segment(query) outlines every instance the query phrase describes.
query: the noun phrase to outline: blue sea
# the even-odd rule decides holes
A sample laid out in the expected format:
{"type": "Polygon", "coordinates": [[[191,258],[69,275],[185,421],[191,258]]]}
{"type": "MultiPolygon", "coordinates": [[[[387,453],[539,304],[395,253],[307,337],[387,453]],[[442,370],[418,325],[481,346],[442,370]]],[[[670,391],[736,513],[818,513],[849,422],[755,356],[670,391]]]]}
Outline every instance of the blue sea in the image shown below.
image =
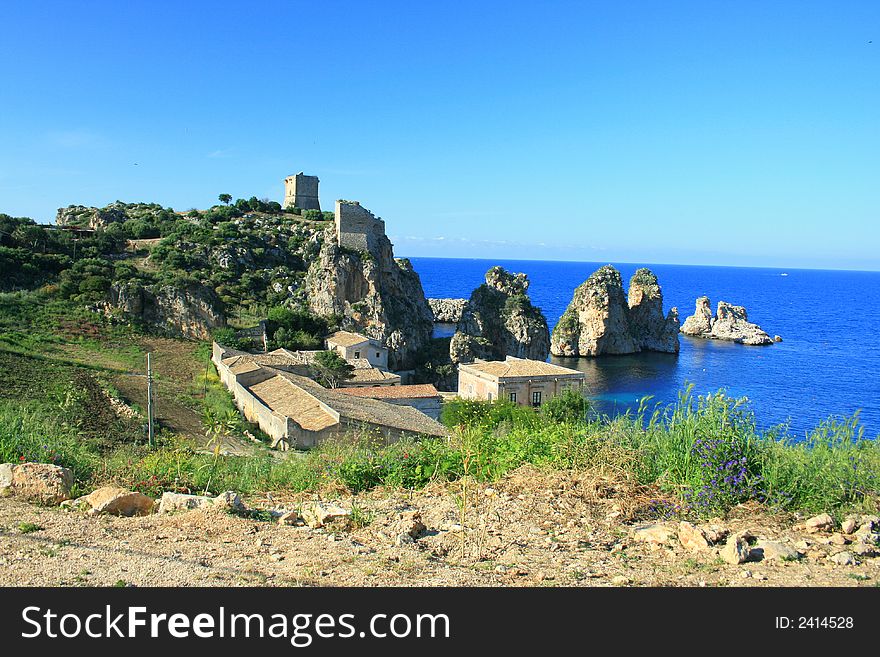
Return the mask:
{"type": "MultiPolygon", "coordinates": [[[[651,353],[583,359],[550,359],[586,372],[588,390],[601,412],[613,414],[637,408],[641,397],[652,396],[651,403],[672,403],[689,382],[697,395],[724,389],[728,395],[747,398],[761,428],[787,423],[791,435],[801,436],[829,417],[843,418],[858,413],[867,437],[878,437],[880,427],[880,272],[805,270],[611,263],[621,272],[626,286],[637,267],[648,266],[658,277],[664,296],[664,311],[677,305],[682,321],[694,311],[696,297],[708,295],[714,311],[719,300],[746,307],[750,319],[771,335],[781,335],[783,342],[761,348],[680,336],[681,348],[679,355],[651,353]]],[[[410,258],[420,276],[427,297],[467,297],[483,281],[486,270],[495,265],[529,275],[531,301],[545,313],[551,331],[569,303],[574,289],[603,263],[422,258],[410,258]]],[[[437,335],[451,335],[450,327],[437,326],[437,335]]]]}

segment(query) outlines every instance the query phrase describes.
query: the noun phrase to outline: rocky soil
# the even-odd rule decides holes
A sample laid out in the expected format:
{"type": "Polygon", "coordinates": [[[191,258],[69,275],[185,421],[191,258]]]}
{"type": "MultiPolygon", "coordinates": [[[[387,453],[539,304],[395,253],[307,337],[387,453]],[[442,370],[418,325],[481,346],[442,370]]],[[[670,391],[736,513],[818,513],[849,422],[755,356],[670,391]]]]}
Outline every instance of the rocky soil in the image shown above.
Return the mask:
{"type": "MultiPolygon", "coordinates": [[[[772,514],[757,506],[739,506],[726,518],[695,525],[639,519],[651,492],[607,474],[543,471],[525,467],[492,486],[468,481],[434,485],[417,492],[381,490],[355,496],[328,489],[320,496],[335,506],[314,504],[312,496],[268,495],[243,500],[249,510],[236,512],[233,498],[190,505],[199,508],[137,517],[120,517],[52,506],[38,506],[15,497],[0,499],[0,585],[103,586],[117,585],[212,586],[264,585],[283,586],[416,586],[874,586],[880,579],[880,559],[873,544],[880,519],[856,516],[838,525],[829,517],[801,518],[772,514]],[[323,527],[314,510],[327,509],[323,527]]],[[[178,497],[162,503],[169,509],[187,507],[186,500],[178,497]]]]}

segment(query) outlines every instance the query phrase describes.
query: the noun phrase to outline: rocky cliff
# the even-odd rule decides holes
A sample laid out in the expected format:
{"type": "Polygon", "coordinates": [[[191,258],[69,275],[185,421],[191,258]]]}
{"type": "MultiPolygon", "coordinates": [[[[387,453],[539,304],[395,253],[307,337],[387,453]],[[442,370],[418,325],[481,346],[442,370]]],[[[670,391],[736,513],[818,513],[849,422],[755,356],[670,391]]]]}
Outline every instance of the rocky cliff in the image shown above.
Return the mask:
{"type": "Polygon", "coordinates": [[[485,283],[474,291],[464,308],[450,344],[450,357],[454,363],[472,361],[476,358],[495,360],[511,356],[541,360],[545,360],[549,354],[550,342],[547,323],[540,309],[532,305],[527,293],[529,282],[527,276],[521,273],[512,274],[499,267],[493,267],[486,273],[485,283]]]}
{"type": "Polygon", "coordinates": [[[222,305],[212,289],[201,285],[191,285],[181,288],[169,285],[144,287],[135,283],[114,284],[110,290],[109,301],[104,308],[117,308],[133,318],[163,329],[170,334],[204,340],[210,339],[211,330],[227,325],[221,309],[222,305]]]}
{"type": "Polygon", "coordinates": [[[435,323],[456,323],[461,320],[462,313],[467,303],[467,299],[447,298],[429,298],[427,301],[432,312],[435,323]]]}
{"type": "Polygon", "coordinates": [[[696,300],[695,314],[687,318],[681,328],[681,333],[693,337],[731,341],[742,344],[759,346],[772,344],[774,340],[757,325],[748,321],[747,312],[744,307],[731,305],[723,301],[719,301],[716,314],[712,315],[710,298],[703,296],[696,300]]]}
{"type": "Polygon", "coordinates": [[[551,339],[551,353],[560,356],[596,356],[606,354],[630,354],[644,350],[677,353],[679,349],[678,338],[678,315],[675,307],[664,318],[662,292],[654,274],[649,269],[639,269],[631,279],[628,299],[624,292],[621,275],[613,266],[606,265],[595,272],[575,290],[572,301],[554,329],[551,339]]]}
{"type": "Polygon", "coordinates": [[[312,312],[325,317],[337,316],[343,328],[356,331],[381,341],[389,350],[389,367],[394,370],[409,369],[415,366],[419,353],[430,341],[433,329],[433,316],[425,298],[420,279],[408,259],[394,259],[392,243],[383,235],[376,237],[376,242],[369,251],[357,252],[342,248],[338,244],[334,229],[330,226],[325,234],[320,252],[309,268],[305,285],[307,303],[312,312]]]}

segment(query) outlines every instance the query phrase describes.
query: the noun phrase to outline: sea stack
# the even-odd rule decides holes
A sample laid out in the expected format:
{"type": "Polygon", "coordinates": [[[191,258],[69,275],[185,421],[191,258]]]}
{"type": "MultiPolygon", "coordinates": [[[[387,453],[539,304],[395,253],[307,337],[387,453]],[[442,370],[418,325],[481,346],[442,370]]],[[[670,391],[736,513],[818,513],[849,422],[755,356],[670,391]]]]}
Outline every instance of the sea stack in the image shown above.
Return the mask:
{"type": "Polygon", "coordinates": [[[679,351],[678,334],[679,326],[677,309],[673,308],[664,318],[662,292],[655,275],[648,269],[638,269],[631,279],[628,299],[624,292],[621,275],[613,266],[607,265],[600,268],[575,290],[572,301],[554,329],[551,339],[551,353],[558,356],[591,356],[637,353],[644,350],[675,353],[679,351]]]}
{"type": "Polygon", "coordinates": [[[545,317],[539,308],[533,306],[527,294],[529,283],[528,277],[522,273],[509,273],[500,266],[490,268],[485,276],[485,283],[475,290],[461,312],[461,316],[450,344],[450,356],[453,363],[470,362],[477,358],[489,360],[503,360],[508,356],[544,361],[548,358],[550,348],[550,339],[548,326],[545,317]]]}
{"type": "MultiPolygon", "coordinates": [[[[773,344],[774,340],[757,325],[748,321],[747,312],[743,306],[735,306],[723,301],[719,301],[715,315],[711,312],[711,303],[708,297],[704,296],[696,300],[695,314],[687,318],[681,328],[681,333],[693,337],[731,341],[741,344],[760,346],[773,344]]],[[[782,341],[777,335],[777,343],[782,341]]]]}

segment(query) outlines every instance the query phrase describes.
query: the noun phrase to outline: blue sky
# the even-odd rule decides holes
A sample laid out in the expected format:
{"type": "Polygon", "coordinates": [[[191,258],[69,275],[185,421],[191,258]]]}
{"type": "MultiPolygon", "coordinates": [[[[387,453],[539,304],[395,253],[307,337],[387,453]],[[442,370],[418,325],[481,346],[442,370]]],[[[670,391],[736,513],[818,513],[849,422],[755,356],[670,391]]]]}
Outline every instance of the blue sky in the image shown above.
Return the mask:
{"type": "Polygon", "coordinates": [[[356,199],[385,219],[398,255],[880,269],[880,2],[808,2],[391,2],[39,2],[0,4],[0,212],[51,221],[59,205],[151,200],[182,210],[209,206],[220,193],[282,200],[284,176],[301,170],[321,177],[321,203],[329,210],[335,198],[356,199]]]}

